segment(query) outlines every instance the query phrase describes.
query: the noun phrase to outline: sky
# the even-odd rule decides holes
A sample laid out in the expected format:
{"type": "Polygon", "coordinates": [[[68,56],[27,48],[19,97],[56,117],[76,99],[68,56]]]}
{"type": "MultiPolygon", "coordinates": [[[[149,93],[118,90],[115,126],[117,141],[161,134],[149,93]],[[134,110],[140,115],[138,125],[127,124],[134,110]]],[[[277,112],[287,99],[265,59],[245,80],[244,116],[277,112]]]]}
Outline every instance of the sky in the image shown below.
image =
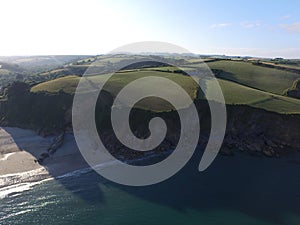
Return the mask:
{"type": "Polygon", "coordinates": [[[300,58],[300,0],[264,0],[240,1],[228,0],[224,1],[208,0],[203,1],[199,0],[109,0],[0,0],[0,55],[32,55],[103,54],[121,46],[135,42],[146,41],[158,41],[172,43],[187,49],[192,53],[203,54],[215,54],[268,57],[300,58]]]}

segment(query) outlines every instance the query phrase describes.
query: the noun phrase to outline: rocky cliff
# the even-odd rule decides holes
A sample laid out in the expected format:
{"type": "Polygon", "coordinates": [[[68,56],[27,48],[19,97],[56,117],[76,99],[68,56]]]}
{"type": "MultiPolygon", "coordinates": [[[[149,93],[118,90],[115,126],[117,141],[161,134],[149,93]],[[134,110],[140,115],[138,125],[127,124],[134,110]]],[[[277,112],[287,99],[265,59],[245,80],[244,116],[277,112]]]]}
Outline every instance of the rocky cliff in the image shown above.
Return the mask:
{"type": "Polygon", "coordinates": [[[246,106],[227,106],[228,117],[226,137],[224,141],[225,146],[229,148],[236,148],[242,151],[247,151],[252,154],[256,155],[277,156],[296,150],[300,150],[300,115],[287,115],[270,112],[267,111],[246,106]]]}

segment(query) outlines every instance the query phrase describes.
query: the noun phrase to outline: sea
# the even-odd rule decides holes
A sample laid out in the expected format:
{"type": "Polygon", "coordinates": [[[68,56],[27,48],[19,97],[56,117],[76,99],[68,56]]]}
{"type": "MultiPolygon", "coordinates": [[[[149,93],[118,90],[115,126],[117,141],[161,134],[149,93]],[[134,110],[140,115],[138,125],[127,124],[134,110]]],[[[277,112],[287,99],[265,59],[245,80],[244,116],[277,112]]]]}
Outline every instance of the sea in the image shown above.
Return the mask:
{"type": "Polygon", "coordinates": [[[0,225],[32,224],[53,225],[300,225],[300,159],[298,154],[280,158],[253,157],[243,153],[237,153],[233,156],[219,156],[207,170],[201,173],[197,170],[201,154],[194,155],[188,164],[179,172],[169,179],[158,184],[142,187],[133,187],[121,185],[108,181],[89,168],[75,171],[59,177],[48,179],[38,182],[26,183],[10,186],[0,190],[0,225]]]}

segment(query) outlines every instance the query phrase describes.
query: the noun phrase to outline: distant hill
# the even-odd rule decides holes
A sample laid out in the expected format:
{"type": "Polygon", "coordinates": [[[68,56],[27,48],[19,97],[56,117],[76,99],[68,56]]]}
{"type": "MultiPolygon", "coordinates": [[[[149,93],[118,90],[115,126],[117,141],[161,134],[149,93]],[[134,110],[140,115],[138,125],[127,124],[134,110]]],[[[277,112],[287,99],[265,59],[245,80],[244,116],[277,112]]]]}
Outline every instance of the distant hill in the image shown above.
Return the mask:
{"type": "Polygon", "coordinates": [[[20,66],[16,64],[8,63],[0,61],[0,76],[4,76],[13,74],[22,73],[26,70],[20,66]]]}
{"type": "Polygon", "coordinates": [[[0,93],[1,91],[1,87],[5,86],[12,82],[17,81],[25,81],[30,83],[34,83],[56,78],[51,76],[47,77],[43,77],[38,74],[47,71],[51,71],[64,66],[65,65],[89,57],[90,56],[11,56],[7,57],[3,56],[0,56],[0,93]]]}
{"type": "Polygon", "coordinates": [[[74,55],[70,55],[62,56],[64,55],[53,56],[49,55],[51,56],[10,56],[6,57],[4,56],[0,56],[0,61],[4,62],[5,63],[14,64],[19,66],[25,70],[28,71],[33,72],[35,73],[53,69],[64,65],[68,63],[75,62],[81,59],[83,59],[89,57],[89,56],[74,55]]]}

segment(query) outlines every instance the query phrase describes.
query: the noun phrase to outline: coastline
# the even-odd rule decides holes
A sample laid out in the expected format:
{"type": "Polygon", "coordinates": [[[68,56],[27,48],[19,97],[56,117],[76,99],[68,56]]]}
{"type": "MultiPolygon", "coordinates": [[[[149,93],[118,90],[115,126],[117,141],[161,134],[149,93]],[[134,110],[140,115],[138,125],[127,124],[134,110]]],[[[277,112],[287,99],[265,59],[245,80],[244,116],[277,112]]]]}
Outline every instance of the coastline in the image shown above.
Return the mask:
{"type": "MultiPolygon", "coordinates": [[[[45,153],[56,137],[55,136],[41,137],[32,130],[12,127],[0,127],[0,187],[7,186],[6,182],[10,176],[12,181],[7,185],[12,185],[17,183],[17,180],[25,182],[36,181],[42,178],[55,177],[61,176],[67,173],[81,169],[89,168],[90,167],[85,161],[78,148],[73,134],[65,134],[64,137],[63,144],[58,148],[56,152],[48,157],[40,164],[37,161],[41,154],[45,153]]],[[[147,154],[141,157],[129,159],[125,160],[129,163],[134,163],[157,156],[157,153],[153,152],[151,154],[147,154]]],[[[170,154],[171,151],[165,150],[160,154],[170,154]]],[[[104,164],[113,162],[108,157],[104,164]]]]}
{"type": "MultiPolygon", "coordinates": [[[[41,165],[35,161],[48,149],[55,137],[41,137],[32,130],[10,127],[0,127],[0,199],[5,195],[13,193],[17,190],[27,190],[28,188],[46,180],[53,179],[60,179],[66,177],[84,173],[92,171],[92,169],[84,160],[77,146],[74,136],[71,134],[66,134],[62,145],[54,154],[47,158],[45,160],[41,165]]],[[[157,156],[153,153],[138,159],[131,159],[127,161],[130,163],[134,163],[157,156]]],[[[107,162],[98,165],[95,167],[100,167],[113,165],[114,161],[107,159],[107,162]]],[[[171,151],[165,151],[164,154],[169,154],[171,151]]]]}
{"type": "Polygon", "coordinates": [[[6,187],[23,183],[34,182],[38,182],[44,180],[44,179],[55,178],[71,172],[89,167],[82,157],[78,149],[73,135],[67,133],[63,144],[55,154],[45,160],[42,165],[36,162],[40,154],[46,151],[55,137],[41,137],[31,130],[18,128],[6,127],[0,127],[0,190],[6,187]]]}
{"type": "MultiPolygon", "coordinates": [[[[28,190],[33,186],[45,181],[53,179],[61,179],[66,177],[80,175],[92,171],[92,169],[85,161],[81,155],[76,143],[74,136],[71,134],[66,134],[62,145],[55,154],[46,159],[42,166],[35,161],[41,153],[45,152],[55,137],[41,137],[33,131],[19,128],[3,127],[0,131],[0,199],[14,193],[28,190]]],[[[262,158],[265,160],[279,160],[281,163],[296,164],[300,166],[300,156],[298,153],[297,155],[279,158],[262,158]]],[[[249,161],[259,158],[254,156],[237,151],[235,154],[233,161],[240,160],[245,160],[249,161]]],[[[134,163],[143,160],[158,156],[154,153],[143,157],[144,158],[128,160],[129,163],[134,163]]],[[[100,167],[113,164],[113,161],[108,161],[98,166],[100,167]]],[[[223,158],[231,158],[230,154],[221,154],[223,158]]],[[[169,155],[170,151],[169,151],[162,152],[169,155]]]]}

